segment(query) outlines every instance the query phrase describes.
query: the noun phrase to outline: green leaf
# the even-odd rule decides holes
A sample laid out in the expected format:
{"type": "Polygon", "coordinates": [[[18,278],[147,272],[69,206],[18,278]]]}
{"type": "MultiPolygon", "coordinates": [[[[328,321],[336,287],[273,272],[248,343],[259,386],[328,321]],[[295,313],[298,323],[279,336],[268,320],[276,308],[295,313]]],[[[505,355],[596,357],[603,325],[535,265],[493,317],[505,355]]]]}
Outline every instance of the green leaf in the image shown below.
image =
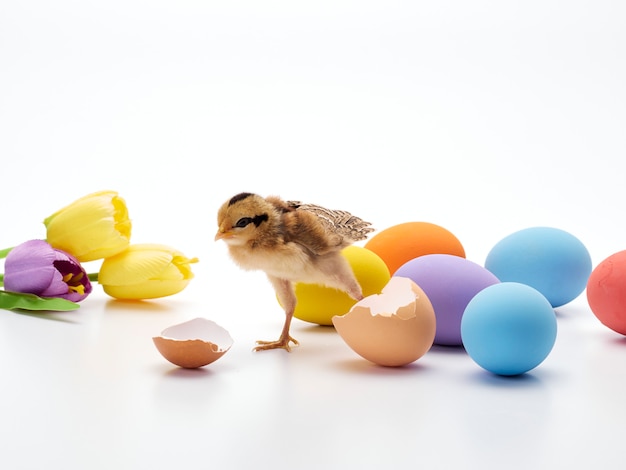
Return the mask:
{"type": "Polygon", "coordinates": [[[31,294],[19,293],[0,290],[0,308],[7,309],[18,309],[44,311],[66,311],[75,310],[79,308],[78,304],[62,298],[44,298],[31,294]]]}

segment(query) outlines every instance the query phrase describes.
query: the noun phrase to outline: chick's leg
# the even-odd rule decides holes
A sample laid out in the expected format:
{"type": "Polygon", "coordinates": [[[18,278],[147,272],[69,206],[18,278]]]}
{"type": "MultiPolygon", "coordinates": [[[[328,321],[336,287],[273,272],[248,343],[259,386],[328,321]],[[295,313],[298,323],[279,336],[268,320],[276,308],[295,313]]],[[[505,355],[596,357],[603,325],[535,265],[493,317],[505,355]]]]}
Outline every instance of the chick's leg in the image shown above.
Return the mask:
{"type": "Polygon", "coordinates": [[[275,290],[279,300],[285,311],[285,320],[280,338],[275,341],[257,341],[257,346],[253,349],[256,351],[275,349],[284,349],[290,352],[290,341],[297,345],[297,341],[291,337],[289,333],[291,321],[295,310],[296,302],[296,298],[293,285],[290,281],[271,276],[267,276],[275,290]]]}
{"type": "Polygon", "coordinates": [[[361,287],[357,280],[349,263],[343,256],[337,254],[336,256],[327,258],[324,264],[319,267],[326,273],[329,280],[333,280],[329,284],[344,291],[354,299],[357,301],[363,299],[363,295],[361,287]]]}

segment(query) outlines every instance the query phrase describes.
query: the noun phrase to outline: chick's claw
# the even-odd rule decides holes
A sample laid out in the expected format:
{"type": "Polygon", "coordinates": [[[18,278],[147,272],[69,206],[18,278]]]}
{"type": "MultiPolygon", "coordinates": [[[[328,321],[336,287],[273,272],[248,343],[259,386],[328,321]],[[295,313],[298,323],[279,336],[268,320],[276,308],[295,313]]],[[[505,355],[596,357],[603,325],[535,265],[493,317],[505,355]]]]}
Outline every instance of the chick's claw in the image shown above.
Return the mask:
{"type": "Polygon", "coordinates": [[[284,349],[289,352],[291,351],[291,346],[288,344],[292,341],[295,346],[299,345],[299,342],[290,336],[274,341],[256,341],[257,346],[252,350],[257,351],[276,349],[284,349]]]}

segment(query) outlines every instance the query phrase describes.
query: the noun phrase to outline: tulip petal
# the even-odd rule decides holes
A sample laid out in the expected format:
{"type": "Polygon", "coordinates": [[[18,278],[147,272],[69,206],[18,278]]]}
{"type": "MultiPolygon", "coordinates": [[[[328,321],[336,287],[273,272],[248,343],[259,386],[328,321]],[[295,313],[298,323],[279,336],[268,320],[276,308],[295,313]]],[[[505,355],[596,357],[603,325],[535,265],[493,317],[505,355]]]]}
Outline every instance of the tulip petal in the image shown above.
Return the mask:
{"type": "Polygon", "coordinates": [[[130,249],[139,247],[135,245],[128,250],[117,255],[104,260],[99,273],[98,282],[103,285],[117,285],[136,284],[156,277],[171,264],[173,257],[170,253],[162,251],[150,249],[130,249]]]}
{"type": "Polygon", "coordinates": [[[91,261],[112,256],[126,249],[129,243],[132,225],[128,217],[128,213],[125,201],[113,191],[102,191],[82,197],[43,220],[47,230],[47,241],[54,247],[73,254],[80,261],[91,261]]]}
{"type": "Polygon", "coordinates": [[[131,300],[154,299],[168,296],[181,292],[188,284],[189,280],[171,281],[166,281],[152,280],[139,284],[114,286],[110,285],[103,286],[103,291],[112,297],[119,299],[131,300]]]}
{"type": "Polygon", "coordinates": [[[7,290],[15,292],[25,292],[40,295],[50,284],[56,272],[53,263],[56,257],[54,250],[44,240],[31,240],[15,247],[7,256],[5,263],[4,285],[7,290]]]}
{"type": "Polygon", "coordinates": [[[191,269],[191,263],[195,263],[199,260],[196,258],[189,259],[189,258],[182,256],[175,256],[173,260],[173,264],[177,267],[181,274],[184,279],[188,280],[193,279],[194,275],[191,269]]]}
{"type": "Polygon", "coordinates": [[[173,280],[175,281],[180,280],[184,280],[185,278],[183,274],[178,267],[173,261],[169,264],[157,275],[151,279],[158,280],[173,280]]]}
{"type": "Polygon", "coordinates": [[[53,277],[49,285],[45,290],[38,294],[42,297],[61,297],[65,298],[65,296],[68,292],[68,288],[67,284],[63,280],[63,276],[60,272],[55,269],[53,277]]]}
{"type": "Polygon", "coordinates": [[[121,198],[116,195],[112,198],[111,202],[114,208],[114,226],[115,230],[121,234],[123,238],[130,239],[132,227],[131,221],[130,221],[127,207],[125,201],[121,198]]]}

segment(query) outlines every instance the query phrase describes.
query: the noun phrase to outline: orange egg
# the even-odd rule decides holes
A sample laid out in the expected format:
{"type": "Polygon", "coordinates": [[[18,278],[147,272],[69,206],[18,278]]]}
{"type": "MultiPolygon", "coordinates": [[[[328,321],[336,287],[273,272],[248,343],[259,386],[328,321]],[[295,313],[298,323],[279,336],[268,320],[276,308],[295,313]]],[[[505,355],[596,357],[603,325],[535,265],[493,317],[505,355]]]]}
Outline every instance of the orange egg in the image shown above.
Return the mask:
{"type": "Polygon", "coordinates": [[[364,246],[378,255],[386,264],[392,275],[405,263],[417,257],[429,254],[446,254],[465,257],[465,251],[461,243],[456,236],[446,229],[436,224],[425,222],[406,222],[385,229],[373,236],[364,246]]]}

